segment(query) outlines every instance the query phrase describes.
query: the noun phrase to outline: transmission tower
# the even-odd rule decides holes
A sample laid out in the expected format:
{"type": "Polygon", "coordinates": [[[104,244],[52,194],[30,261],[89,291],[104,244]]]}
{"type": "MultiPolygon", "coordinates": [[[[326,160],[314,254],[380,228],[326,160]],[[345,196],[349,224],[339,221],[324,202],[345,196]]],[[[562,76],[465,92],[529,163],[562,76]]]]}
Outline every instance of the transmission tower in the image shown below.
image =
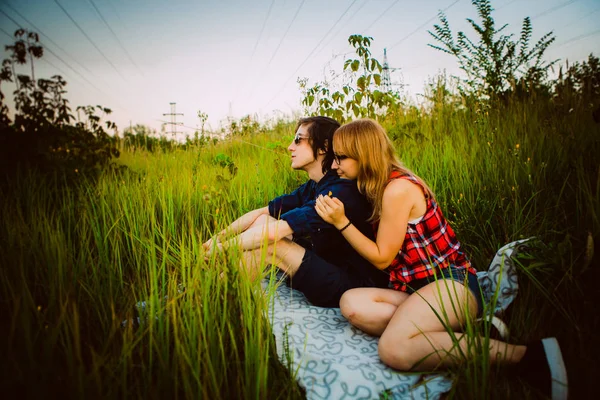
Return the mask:
{"type": "Polygon", "coordinates": [[[176,113],[176,105],[175,101],[170,103],[171,108],[171,112],[169,113],[164,113],[163,116],[170,116],[170,118],[171,122],[168,122],[164,124],[169,124],[171,127],[171,132],[168,132],[174,137],[178,134],[184,132],[180,132],[176,131],[176,126],[178,125],[180,126],[184,124],[181,122],[176,122],[176,116],[179,115],[183,116],[185,114],[181,113],[176,113]]]}
{"type": "Polygon", "coordinates": [[[384,48],[384,59],[382,75],[382,88],[385,93],[390,92],[392,88],[391,87],[391,83],[390,70],[387,59],[387,55],[386,48],[384,48]]]}

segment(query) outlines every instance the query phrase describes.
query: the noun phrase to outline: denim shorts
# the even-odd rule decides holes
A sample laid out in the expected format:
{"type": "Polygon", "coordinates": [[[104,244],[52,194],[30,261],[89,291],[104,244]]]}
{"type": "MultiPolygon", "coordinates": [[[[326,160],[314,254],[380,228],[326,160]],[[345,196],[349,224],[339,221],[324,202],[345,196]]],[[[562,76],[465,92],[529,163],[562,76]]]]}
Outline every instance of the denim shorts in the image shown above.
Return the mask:
{"type": "MultiPolygon", "coordinates": [[[[465,284],[465,275],[467,275],[466,279],[467,287],[473,294],[477,302],[477,317],[481,316],[483,312],[483,302],[481,290],[477,276],[474,274],[470,273],[465,269],[459,269],[452,265],[451,266],[438,270],[436,274],[428,277],[414,280],[407,284],[407,293],[412,294],[428,284],[437,280],[448,279],[456,281],[465,284]]],[[[439,283],[443,286],[443,281],[439,283]]]]}

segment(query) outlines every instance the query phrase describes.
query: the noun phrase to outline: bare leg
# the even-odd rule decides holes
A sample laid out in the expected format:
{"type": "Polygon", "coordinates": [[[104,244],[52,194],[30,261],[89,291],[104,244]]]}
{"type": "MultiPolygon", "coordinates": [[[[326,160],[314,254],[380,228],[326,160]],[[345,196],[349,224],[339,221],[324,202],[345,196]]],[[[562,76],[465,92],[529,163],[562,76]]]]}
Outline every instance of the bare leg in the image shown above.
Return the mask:
{"type": "MultiPolygon", "coordinates": [[[[257,279],[262,277],[264,267],[269,264],[278,267],[291,276],[296,272],[303,258],[305,250],[300,246],[292,242],[292,237],[288,236],[275,243],[271,243],[267,246],[262,246],[261,248],[249,251],[245,251],[242,256],[241,265],[248,273],[251,279],[257,279]]],[[[256,219],[247,229],[263,225],[266,227],[268,224],[277,222],[277,220],[269,215],[263,214],[256,219]]]]}
{"type": "Polygon", "coordinates": [[[305,253],[305,249],[287,238],[283,238],[275,243],[271,243],[265,248],[244,252],[242,261],[242,265],[248,273],[251,279],[258,279],[263,277],[263,268],[268,264],[275,266],[284,271],[287,275],[292,276],[296,273],[301,263],[305,253]]]}
{"type": "MultiPolygon", "coordinates": [[[[450,280],[440,280],[423,287],[400,304],[382,335],[379,344],[379,354],[382,362],[396,369],[405,370],[431,371],[438,367],[458,364],[463,361],[467,351],[467,342],[461,333],[454,333],[455,340],[448,332],[445,326],[454,331],[460,330],[466,319],[476,317],[477,303],[475,297],[462,283],[450,280]],[[441,316],[443,321],[439,319],[434,310],[441,316]]],[[[490,361],[495,362],[516,363],[521,359],[526,349],[525,346],[512,345],[495,340],[490,340],[490,361]]]]}
{"type": "Polygon", "coordinates": [[[373,336],[381,336],[398,307],[402,303],[410,296],[406,293],[390,289],[370,288],[357,288],[346,291],[342,296],[340,300],[340,308],[343,315],[352,325],[373,336]]]}

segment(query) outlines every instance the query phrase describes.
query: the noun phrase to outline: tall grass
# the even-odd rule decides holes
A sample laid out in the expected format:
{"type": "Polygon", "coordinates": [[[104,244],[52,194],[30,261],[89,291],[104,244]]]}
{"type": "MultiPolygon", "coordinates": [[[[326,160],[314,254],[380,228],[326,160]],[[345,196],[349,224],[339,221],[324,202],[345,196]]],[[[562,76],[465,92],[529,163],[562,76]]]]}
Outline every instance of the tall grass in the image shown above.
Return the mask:
{"type": "MultiPolygon", "coordinates": [[[[251,138],[229,140],[215,145],[163,153],[124,152],[119,160],[128,169],[105,174],[98,182],[74,188],[24,170],[3,190],[0,213],[2,320],[2,387],[19,388],[26,397],[46,397],[49,393],[76,397],[199,398],[298,398],[303,397],[292,376],[278,363],[268,322],[266,301],[258,285],[237,268],[237,254],[205,261],[201,243],[246,211],[265,205],[268,200],[299,185],[306,177],[290,170],[284,148],[292,138],[293,124],[284,129],[251,138]],[[236,175],[212,162],[219,153],[227,155],[237,166],[236,175]],[[140,327],[132,323],[138,301],[145,301],[140,327]]],[[[552,334],[566,340],[565,352],[575,393],[586,393],[591,376],[598,373],[597,351],[581,344],[597,337],[598,318],[584,306],[598,297],[593,280],[599,276],[594,260],[584,259],[588,233],[597,238],[600,231],[599,170],[600,129],[582,109],[559,117],[538,104],[518,102],[497,109],[456,111],[442,106],[425,115],[414,110],[388,116],[383,124],[394,137],[401,159],[431,185],[443,209],[478,269],[485,269],[497,249],[506,242],[536,235],[542,243],[530,258],[522,260],[521,291],[508,316],[512,342],[521,342],[552,334]]],[[[529,396],[532,392],[502,373],[491,373],[483,350],[472,344],[474,355],[467,368],[453,370],[457,383],[451,394],[458,398],[529,396]]],[[[484,326],[475,332],[490,338],[490,327],[484,326]]]]}

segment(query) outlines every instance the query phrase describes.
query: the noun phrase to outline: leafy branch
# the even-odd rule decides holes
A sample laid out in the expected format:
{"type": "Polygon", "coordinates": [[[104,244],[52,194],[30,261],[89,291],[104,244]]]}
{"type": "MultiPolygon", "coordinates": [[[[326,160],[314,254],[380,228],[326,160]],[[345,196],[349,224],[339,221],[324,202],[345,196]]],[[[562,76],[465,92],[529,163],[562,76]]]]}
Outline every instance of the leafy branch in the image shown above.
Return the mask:
{"type": "Polygon", "coordinates": [[[353,46],[358,57],[353,59],[349,59],[344,62],[343,70],[353,73],[353,77],[360,73],[354,82],[342,86],[341,90],[332,91],[325,82],[316,83],[313,87],[307,88],[307,80],[299,80],[301,89],[304,93],[302,104],[309,109],[316,101],[316,111],[311,114],[325,115],[343,122],[353,117],[365,117],[376,118],[385,113],[388,108],[399,103],[399,96],[394,93],[381,91],[381,73],[383,68],[378,60],[371,56],[370,45],[373,38],[359,35],[351,35],[348,39],[349,44],[353,46]]]}
{"type": "Polygon", "coordinates": [[[485,95],[491,98],[495,98],[509,91],[514,90],[518,83],[530,85],[539,84],[546,76],[547,71],[555,62],[544,62],[542,58],[548,47],[554,42],[555,38],[552,32],[546,33],[531,48],[532,25],[529,17],[524,18],[519,39],[515,41],[512,34],[503,34],[508,25],[507,23],[497,29],[492,14],[493,10],[490,0],[472,0],[472,4],[476,7],[481,22],[479,23],[470,18],[466,19],[478,36],[477,41],[471,39],[462,31],[457,32],[455,39],[447,18],[443,12],[439,13],[440,22],[429,33],[440,45],[428,44],[432,48],[454,56],[458,59],[460,69],[466,73],[466,79],[462,80],[466,87],[465,91],[478,96],[485,95]]]}

